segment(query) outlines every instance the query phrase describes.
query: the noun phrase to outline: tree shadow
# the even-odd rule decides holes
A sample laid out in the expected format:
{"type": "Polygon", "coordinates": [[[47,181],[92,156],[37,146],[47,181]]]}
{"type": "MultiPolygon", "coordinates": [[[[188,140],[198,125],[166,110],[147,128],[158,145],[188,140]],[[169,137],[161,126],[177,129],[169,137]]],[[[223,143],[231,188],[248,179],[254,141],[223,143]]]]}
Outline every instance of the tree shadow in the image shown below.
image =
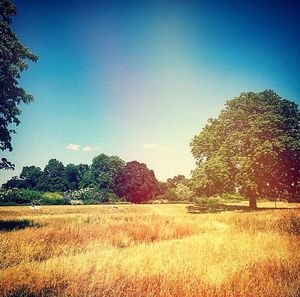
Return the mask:
{"type": "Polygon", "coordinates": [[[193,205],[188,205],[186,208],[188,213],[195,214],[215,213],[219,213],[227,211],[244,212],[264,211],[269,210],[273,210],[292,209],[290,208],[282,208],[264,207],[260,207],[254,210],[245,205],[237,205],[217,204],[195,204],[193,205]]]}
{"type": "Polygon", "coordinates": [[[0,231],[2,231],[6,232],[24,229],[30,227],[42,227],[42,225],[38,223],[36,223],[32,221],[27,219],[22,219],[24,220],[0,220],[0,231]]]}

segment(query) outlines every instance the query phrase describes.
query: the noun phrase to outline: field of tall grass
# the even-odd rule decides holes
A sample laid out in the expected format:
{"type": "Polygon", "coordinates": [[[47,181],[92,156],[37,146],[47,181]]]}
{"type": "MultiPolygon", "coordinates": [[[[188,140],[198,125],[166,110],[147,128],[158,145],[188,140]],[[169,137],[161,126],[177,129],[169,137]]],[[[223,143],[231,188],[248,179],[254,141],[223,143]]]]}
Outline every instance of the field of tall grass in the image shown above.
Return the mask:
{"type": "Polygon", "coordinates": [[[249,213],[245,207],[232,205],[224,208],[206,208],[188,205],[159,205],[45,206],[38,210],[33,210],[26,207],[0,207],[0,296],[198,296],[254,297],[265,296],[300,297],[300,209],[295,209],[297,205],[278,203],[279,209],[268,209],[269,204],[263,205],[266,209],[249,213]]]}

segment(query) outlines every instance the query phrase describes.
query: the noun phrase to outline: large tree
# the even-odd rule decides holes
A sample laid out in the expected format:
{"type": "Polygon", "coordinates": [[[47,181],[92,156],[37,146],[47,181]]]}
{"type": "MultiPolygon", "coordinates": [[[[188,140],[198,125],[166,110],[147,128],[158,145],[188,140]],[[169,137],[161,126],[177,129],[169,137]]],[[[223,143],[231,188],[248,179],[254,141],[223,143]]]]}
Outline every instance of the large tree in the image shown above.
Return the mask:
{"type": "MultiPolygon", "coordinates": [[[[16,6],[9,0],[0,0],[0,150],[5,151],[5,150],[12,151],[11,136],[16,131],[12,128],[12,124],[18,125],[20,123],[19,116],[21,113],[19,106],[22,102],[26,104],[30,103],[33,99],[32,95],[26,93],[24,89],[19,86],[18,81],[20,78],[21,72],[28,68],[27,60],[36,62],[38,58],[26,47],[22,44],[12,29],[12,17],[17,14],[16,6]]],[[[0,169],[13,169],[14,165],[5,158],[1,158],[0,163],[0,169]]]]}
{"type": "Polygon", "coordinates": [[[91,167],[90,166],[90,171],[86,173],[83,179],[86,181],[87,179],[90,183],[90,185],[88,184],[85,186],[92,186],[103,189],[109,190],[113,190],[116,177],[120,171],[125,165],[125,163],[122,159],[117,156],[108,156],[104,154],[100,154],[93,159],[91,167]]]}
{"type": "Polygon", "coordinates": [[[81,174],[79,170],[79,167],[71,163],[67,165],[65,169],[65,173],[67,184],[67,189],[70,190],[77,190],[79,187],[80,180],[81,176],[81,174]]]}
{"type": "Polygon", "coordinates": [[[67,190],[67,179],[65,169],[63,163],[55,159],[51,159],[45,167],[42,178],[42,181],[40,185],[41,189],[41,190],[45,191],[54,192],[62,192],[66,190],[67,190]]]}
{"type": "Polygon", "coordinates": [[[25,188],[32,189],[36,189],[38,188],[42,178],[43,174],[43,173],[40,168],[41,167],[31,166],[24,166],[20,175],[20,177],[21,181],[23,181],[23,187],[25,188]]]}
{"type": "Polygon", "coordinates": [[[144,201],[147,201],[155,197],[159,192],[159,184],[152,170],[148,169],[146,165],[142,163],[136,161],[132,161],[127,163],[125,167],[121,170],[116,179],[115,184],[115,191],[118,196],[124,198],[128,201],[135,203],[140,203],[144,201]]]}
{"type": "Polygon", "coordinates": [[[199,135],[195,136],[191,143],[192,152],[197,161],[198,166],[193,173],[194,187],[199,194],[206,195],[211,195],[238,190],[249,199],[249,205],[252,209],[257,207],[256,200],[259,197],[271,198],[281,196],[292,198],[299,194],[300,150],[300,115],[297,104],[291,101],[280,98],[272,89],[257,93],[251,92],[243,93],[238,97],[226,102],[225,108],[216,119],[210,119],[199,135]]]}

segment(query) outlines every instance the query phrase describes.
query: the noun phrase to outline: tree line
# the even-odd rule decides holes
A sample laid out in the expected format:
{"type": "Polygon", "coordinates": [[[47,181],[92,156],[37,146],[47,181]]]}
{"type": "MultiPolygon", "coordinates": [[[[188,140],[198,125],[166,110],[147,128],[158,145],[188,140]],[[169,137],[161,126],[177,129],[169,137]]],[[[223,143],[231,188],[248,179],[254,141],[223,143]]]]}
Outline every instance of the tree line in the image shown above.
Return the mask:
{"type": "Polygon", "coordinates": [[[109,193],[113,193],[127,201],[137,203],[143,202],[152,199],[160,193],[160,187],[153,171],[147,168],[145,164],[136,161],[126,162],[117,156],[108,156],[104,154],[100,154],[94,158],[91,165],[83,164],[76,165],[71,163],[64,167],[62,162],[55,159],[50,160],[42,171],[40,167],[34,166],[24,166],[19,176],[15,176],[2,185],[2,189],[28,189],[45,192],[58,192],[75,191],[80,189],[91,188],[109,193]]]}

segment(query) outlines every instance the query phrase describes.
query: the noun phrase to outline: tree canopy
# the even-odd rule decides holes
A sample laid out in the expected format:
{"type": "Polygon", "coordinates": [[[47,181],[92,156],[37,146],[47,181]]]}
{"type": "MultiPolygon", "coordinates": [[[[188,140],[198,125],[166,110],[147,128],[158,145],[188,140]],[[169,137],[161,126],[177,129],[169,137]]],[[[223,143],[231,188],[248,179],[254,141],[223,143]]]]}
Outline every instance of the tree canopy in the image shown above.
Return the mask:
{"type": "Polygon", "coordinates": [[[193,173],[193,187],[199,195],[207,196],[237,191],[249,198],[249,204],[251,208],[256,208],[256,197],[263,197],[270,198],[279,196],[294,197],[299,193],[300,149],[300,114],[296,103],[280,97],[272,89],[257,93],[251,92],[241,94],[240,96],[226,102],[225,108],[216,119],[210,119],[199,135],[195,136],[191,142],[192,154],[196,158],[198,167],[193,173]]]}
{"type": "Polygon", "coordinates": [[[124,168],[120,171],[116,179],[115,184],[115,191],[120,197],[124,198],[128,201],[135,203],[140,203],[152,199],[155,195],[159,193],[159,184],[152,170],[148,169],[146,165],[142,163],[136,161],[132,161],[127,163],[124,168]]]}
{"type": "Polygon", "coordinates": [[[104,154],[100,154],[93,159],[90,171],[87,175],[91,180],[92,185],[96,187],[108,190],[112,190],[114,187],[115,180],[117,176],[120,171],[125,165],[125,161],[117,156],[108,156],[104,154]]]}
{"type": "Polygon", "coordinates": [[[23,181],[22,186],[24,188],[32,189],[36,189],[39,188],[41,181],[43,173],[40,167],[32,166],[24,166],[20,175],[20,179],[23,181]]]}
{"type": "MultiPolygon", "coordinates": [[[[12,134],[17,132],[10,126],[13,124],[17,125],[20,123],[19,116],[21,113],[19,106],[21,102],[27,104],[34,100],[33,99],[32,95],[26,93],[24,89],[20,87],[18,81],[20,78],[21,72],[27,69],[29,67],[25,60],[36,62],[38,58],[26,47],[22,44],[12,29],[12,17],[17,14],[16,6],[9,0],[0,0],[0,150],[5,151],[5,150],[12,151],[12,134]]],[[[0,165],[0,169],[13,169],[14,165],[5,158],[1,158],[0,165]]]]}
{"type": "Polygon", "coordinates": [[[41,181],[41,189],[45,191],[62,192],[66,190],[67,188],[67,179],[64,166],[63,163],[55,159],[51,159],[45,167],[41,181]]]}

